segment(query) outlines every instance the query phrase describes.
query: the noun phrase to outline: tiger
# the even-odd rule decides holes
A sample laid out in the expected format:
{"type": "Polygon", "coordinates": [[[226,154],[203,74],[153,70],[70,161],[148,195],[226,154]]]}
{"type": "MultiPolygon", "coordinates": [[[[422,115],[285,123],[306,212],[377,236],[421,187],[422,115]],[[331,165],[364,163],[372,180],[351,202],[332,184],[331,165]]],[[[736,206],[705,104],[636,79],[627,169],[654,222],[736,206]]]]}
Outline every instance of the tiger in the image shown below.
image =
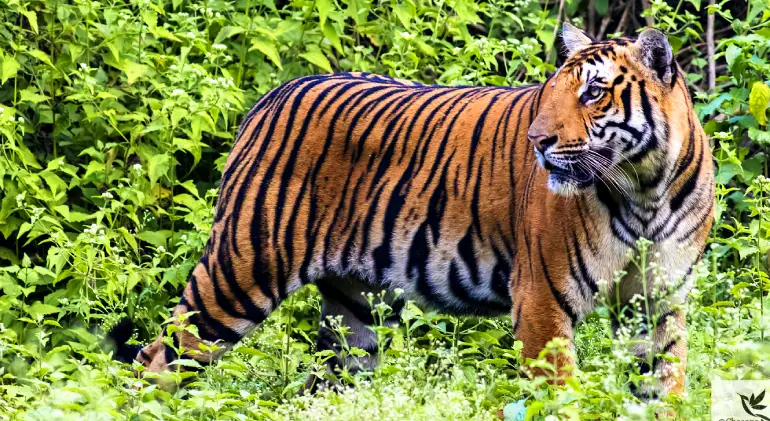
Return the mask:
{"type": "MultiPolygon", "coordinates": [[[[643,320],[652,346],[635,346],[644,373],[655,373],[658,380],[634,392],[647,399],[685,391],[686,331],[684,306],[695,266],[702,258],[714,215],[714,173],[709,141],[695,113],[685,79],[664,33],[648,27],[636,36],[596,41],[566,22],[561,29],[566,60],[544,83],[515,87],[430,85],[369,73],[336,73],[299,77],[264,94],[244,117],[222,174],[210,237],[172,314],[190,316],[167,325],[156,340],[145,347],[126,344],[133,328],[129,319],[109,333],[118,345],[117,358],[142,362],[145,374],[165,371],[174,359],[193,359],[205,367],[251,332],[293,292],[312,282],[321,294],[321,317],[337,317],[350,333],[348,345],[368,352],[366,359],[344,357],[334,332],[323,322],[318,331],[316,349],[334,351],[326,369],[372,369],[380,358],[368,294],[381,294],[393,311],[384,323],[394,326],[407,299],[447,314],[486,317],[510,314],[514,337],[523,343],[522,358],[536,358],[553,338],[562,338],[573,351],[576,326],[604,296],[618,297],[626,305],[653,288],[667,289],[673,299],[658,304],[657,320],[643,320]],[[644,237],[657,266],[674,279],[663,283],[645,282],[629,251],[644,237]],[[197,336],[186,329],[168,329],[172,324],[195,325],[197,336]],[[200,344],[217,343],[217,351],[200,351],[200,344]]],[[[552,357],[557,371],[566,373],[576,362],[572,351],[552,357]]]]}

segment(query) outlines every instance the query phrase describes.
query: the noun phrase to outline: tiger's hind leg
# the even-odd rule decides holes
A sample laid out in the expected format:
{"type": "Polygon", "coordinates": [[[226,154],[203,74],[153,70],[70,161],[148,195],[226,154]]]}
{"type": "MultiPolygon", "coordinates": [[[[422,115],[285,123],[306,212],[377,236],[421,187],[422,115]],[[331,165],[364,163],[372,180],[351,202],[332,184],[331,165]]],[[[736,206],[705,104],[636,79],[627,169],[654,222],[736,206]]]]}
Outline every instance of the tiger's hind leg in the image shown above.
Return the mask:
{"type": "MultiPolygon", "coordinates": [[[[392,327],[398,322],[400,313],[404,303],[403,299],[396,297],[393,292],[371,287],[361,280],[331,276],[317,280],[316,285],[322,297],[321,321],[317,341],[317,351],[331,350],[335,354],[326,361],[326,372],[337,377],[343,373],[351,375],[363,371],[372,371],[377,364],[381,347],[386,347],[387,343],[378,343],[377,333],[370,328],[380,325],[392,327]],[[390,307],[389,311],[381,316],[373,307],[382,301],[390,307]],[[350,351],[353,347],[365,351],[367,355],[361,356],[352,355],[350,351]],[[372,305],[368,294],[372,294],[372,305]]],[[[332,383],[313,374],[310,374],[304,387],[312,391],[328,386],[332,383]]]]}
{"type": "MultiPolygon", "coordinates": [[[[211,364],[215,360],[258,326],[278,305],[280,301],[270,290],[249,279],[244,279],[242,284],[230,273],[222,269],[222,264],[213,264],[209,260],[210,253],[207,253],[196,266],[178,304],[174,309],[172,321],[165,325],[161,333],[155,341],[136,352],[125,343],[131,334],[112,332],[107,336],[117,343],[117,357],[127,355],[130,351],[134,352],[134,359],[142,363],[146,368],[143,373],[155,373],[178,369],[184,371],[211,364]],[[191,362],[168,366],[175,360],[195,360],[191,362]]],[[[126,331],[126,324],[121,324],[120,328],[126,331]]]]}

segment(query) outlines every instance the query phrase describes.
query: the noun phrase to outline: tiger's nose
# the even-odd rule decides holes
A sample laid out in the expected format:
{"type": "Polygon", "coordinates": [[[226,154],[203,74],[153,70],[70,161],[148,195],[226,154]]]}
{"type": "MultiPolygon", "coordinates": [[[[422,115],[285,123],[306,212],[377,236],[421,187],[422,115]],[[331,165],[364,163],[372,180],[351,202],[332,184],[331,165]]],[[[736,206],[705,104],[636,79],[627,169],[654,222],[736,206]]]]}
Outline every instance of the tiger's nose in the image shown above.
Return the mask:
{"type": "Polygon", "coordinates": [[[545,153],[546,150],[552,146],[557,143],[558,137],[539,133],[534,133],[530,131],[528,134],[528,139],[533,143],[535,148],[541,153],[545,153]]]}

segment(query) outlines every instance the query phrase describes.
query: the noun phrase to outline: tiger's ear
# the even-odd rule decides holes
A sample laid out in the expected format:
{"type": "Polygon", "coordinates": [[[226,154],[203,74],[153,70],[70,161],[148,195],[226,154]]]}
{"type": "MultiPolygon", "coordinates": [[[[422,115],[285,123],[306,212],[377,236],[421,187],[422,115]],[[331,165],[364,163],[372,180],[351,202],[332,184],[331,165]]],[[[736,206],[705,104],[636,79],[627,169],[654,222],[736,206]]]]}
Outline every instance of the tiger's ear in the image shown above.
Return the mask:
{"type": "Polygon", "coordinates": [[[638,57],[642,64],[653,71],[659,80],[666,85],[670,85],[675,71],[673,52],[665,34],[656,29],[648,28],[641,32],[636,42],[638,53],[638,57]]]}
{"type": "Polygon", "coordinates": [[[562,39],[567,51],[567,55],[570,56],[592,43],[592,40],[579,29],[567,22],[564,21],[562,31],[562,39]]]}

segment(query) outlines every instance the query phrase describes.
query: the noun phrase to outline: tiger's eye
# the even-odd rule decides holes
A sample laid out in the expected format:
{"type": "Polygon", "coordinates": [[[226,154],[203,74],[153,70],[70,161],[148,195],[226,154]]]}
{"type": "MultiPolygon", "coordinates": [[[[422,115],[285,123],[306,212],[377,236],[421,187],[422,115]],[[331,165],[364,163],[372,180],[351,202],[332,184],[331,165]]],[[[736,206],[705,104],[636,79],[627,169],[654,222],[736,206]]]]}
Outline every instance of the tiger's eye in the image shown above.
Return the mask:
{"type": "Polygon", "coordinates": [[[603,95],[604,91],[601,87],[595,85],[591,85],[583,93],[580,98],[581,102],[585,104],[589,102],[593,101],[599,98],[603,95]]]}

